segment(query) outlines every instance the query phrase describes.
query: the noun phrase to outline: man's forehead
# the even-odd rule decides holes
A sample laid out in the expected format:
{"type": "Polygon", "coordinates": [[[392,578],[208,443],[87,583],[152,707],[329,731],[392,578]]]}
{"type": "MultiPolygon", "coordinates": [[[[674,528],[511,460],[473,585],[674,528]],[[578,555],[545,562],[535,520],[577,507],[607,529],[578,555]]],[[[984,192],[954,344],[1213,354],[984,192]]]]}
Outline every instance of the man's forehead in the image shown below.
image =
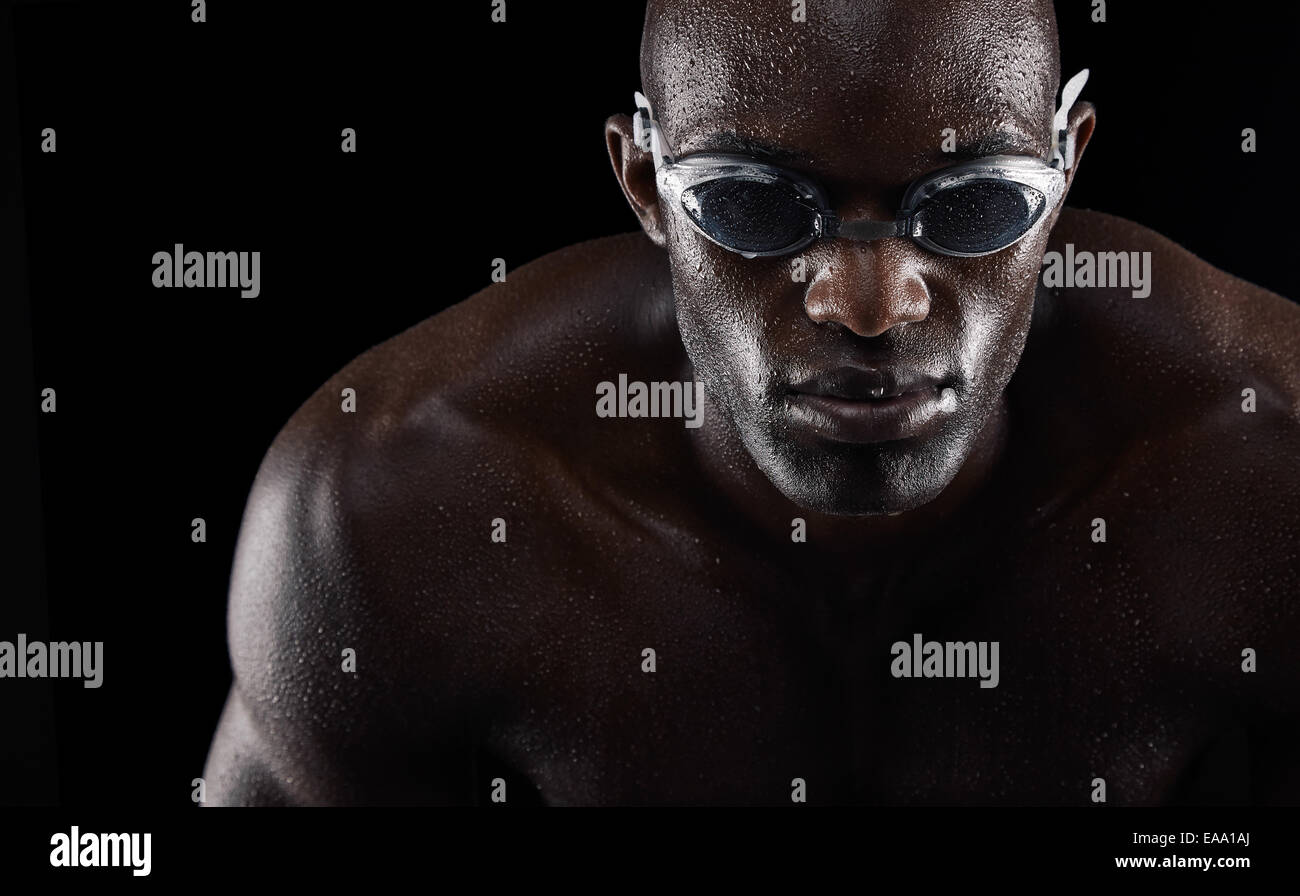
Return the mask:
{"type": "Polygon", "coordinates": [[[678,155],[704,149],[743,151],[746,140],[761,155],[786,155],[814,166],[840,169],[858,159],[891,160],[904,167],[935,159],[949,134],[960,155],[1026,151],[1041,155],[1047,151],[1057,72],[1054,19],[1035,10],[1036,4],[889,0],[808,4],[807,21],[794,21],[788,6],[705,0],[692,4],[657,3],[648,16],[643,61],[657,115],[678,155]]]}

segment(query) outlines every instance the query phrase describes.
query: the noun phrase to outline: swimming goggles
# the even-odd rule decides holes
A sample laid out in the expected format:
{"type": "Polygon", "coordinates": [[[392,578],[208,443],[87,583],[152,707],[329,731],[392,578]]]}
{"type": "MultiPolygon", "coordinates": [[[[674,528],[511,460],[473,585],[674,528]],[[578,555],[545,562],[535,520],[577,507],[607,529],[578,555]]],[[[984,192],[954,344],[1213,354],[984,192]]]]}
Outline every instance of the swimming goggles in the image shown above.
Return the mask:
{"type": "Polygon", "coordinates": [[[1020,241],[1063,196],[1067,172],[1074,164],[1074,139],[1068,132],[1068,114],[1090,74],[1085,68],[1066,83],[1053,122],[1052,160],[1016,155],[993,155],[946,167],[919,178],[908,187],[894,221],[842,221],[831,208],[827,194],[817,182],[797,172],[741,155],[699,152],[676,160],[668,149],[647,98],[635,92],[634,139],[641,148],[652,153],[660,195],[682,210],[697,232],[723,248],[748,258],[792,254],[820,238],[875,239],[907,236],[929,250],[950,256],[973,257],[995,253],[1020,241]]]}

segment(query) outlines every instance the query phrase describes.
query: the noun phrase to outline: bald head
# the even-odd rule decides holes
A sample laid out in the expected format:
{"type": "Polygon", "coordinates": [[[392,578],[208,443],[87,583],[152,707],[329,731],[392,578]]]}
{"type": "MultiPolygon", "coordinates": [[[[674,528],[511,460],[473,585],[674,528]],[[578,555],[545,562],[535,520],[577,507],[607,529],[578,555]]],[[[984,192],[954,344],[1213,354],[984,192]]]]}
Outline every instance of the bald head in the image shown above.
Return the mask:
{"type": "Polygon", "coordinates": [[[806,21],[793,21],[791,4],[729,0],[649,0],[641,51],[642,82],[676,155],[706,149],[745,149],[721,144],[749,141],[753,149],[784,152],[831,177],[850,174],[847,164],[854,159],[894,159],[898,164],[897,176],[907,179],[932,166],[944,129],[952,128],[963,146],[1046,156],[1050,146],[1050,125],[1059,78],[1059,59],[1055,18],[1050,0],[818,0],[807,4],[806,21]]]}

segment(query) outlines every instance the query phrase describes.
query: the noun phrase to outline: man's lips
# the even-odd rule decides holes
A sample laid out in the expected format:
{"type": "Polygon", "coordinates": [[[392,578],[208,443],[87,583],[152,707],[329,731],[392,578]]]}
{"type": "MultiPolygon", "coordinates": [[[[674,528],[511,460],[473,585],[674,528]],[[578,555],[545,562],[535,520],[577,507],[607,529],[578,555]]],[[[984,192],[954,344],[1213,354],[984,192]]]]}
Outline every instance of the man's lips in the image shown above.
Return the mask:
{"type": "Polygon", "coordinates": [[[941,384],[940,379],[912,368],[888,366],[843,366],[817,373],[790,387],[790,391],[808,395],[825,396],[860,401],[890,399],[909,393],[934,389],[941,384]]]}
{"type": "Polygon", "coordinates": [[[938,378],[914,369],[882,366],[878,367],[840,367],[811,376],[792,386],[786,397],[786,407],[794,424],[812,434],[838,442],[871,443],[932,435],[956,408],[956,393],[938,378]]]}

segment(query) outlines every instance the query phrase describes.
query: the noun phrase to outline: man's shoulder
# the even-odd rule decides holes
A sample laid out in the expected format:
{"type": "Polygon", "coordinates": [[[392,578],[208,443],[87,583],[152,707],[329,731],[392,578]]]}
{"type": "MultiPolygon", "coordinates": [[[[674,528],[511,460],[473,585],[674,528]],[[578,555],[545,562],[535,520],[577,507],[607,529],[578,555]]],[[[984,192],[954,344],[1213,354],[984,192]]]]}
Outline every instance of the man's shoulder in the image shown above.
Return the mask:
{"type": "Polygon", "coordinates": [[[668,282],[662,255],[641,233],[628,233],[568,246],[508,272],[504,281],[492,285],[361,354],[321,386],[290,420],[277,439],[277,451],[299,460],[307,457],[365,474],[370,463],[401,467],[407,462],[448,482],[478,462],[514,449],[524,453],[540,439],[561,440],[592,416],[596,380],[640,353],[657,352],[654,331],[673,326],[670,304],[656,306],[645,299],[668,282]],[[427,452],[443,457],[446,463],[430,471],[427,452]],[[354,399],[348,411],[341,405],[349,388],[354,399]]]}
{"type": "Polygon", "coordinates": [[[1053,235],[1042,275],[1051,290],[1050,311],[1039,335],[1030,337],[1030,369],[1069,373],[1075,397],[1089,406],[1100,422],[1141,429],[1149,436],[1199,431],[1214,438],[1236,432],[1248,424],[1258,431],[1293,432],[1300,420],[1300,305],[1217,268],[1153,230],[1115,216],[1092,211],[1067,210],[1053,235]],[[1048,276],[1053,265],[1064,286],[1048,276]]]}
{"type": "Polygon", "coordinates": [[[565,432],[556,419],[579,411],[590,417],[591,378],[639,353],[660,350],[657,338],[675,327],[671,303],[650,301],[654,295],[668,295],[668,274],[663,255],[642,233],[628,233],[564,247],[507,273],[505,278],[361,355],[323,388],[327,391],[349,377],[362,383],[377,406],[371,420],[382,425],[403,422],[443,436],[471,435],[474,430],[505,430],[522,437],[529,432],[565,432]],[[583,402],[568,401],[580,385],[583,402]],[[435,425],[454,420],[458,426],[435,425]]]}
{"type": "MultiPolygon", "coordinates": [[[[1079,468],[1091,471],[1070,501],[1087,517],[1106,519],[1110,543],[1141,587],[1168,591],[1167,617],[1195,629],[1200,620],[1217,619],[1242,637],[1280,649],[1294,634],[1294,596],[1300,584],[1300,528],[1300,318],[1300,307],[1284,298],[1220,270],[1152,230],[1110,215],[1076,211],[1052,240],[1051,250],[1063,253],[1068,242],[1075,252],[1150,252],[1150,295],[1134,296],[1132,286],[1078,286],[1055,289],[1043,333],[1031,334],[1023,387],[1057,433],[1045,442],[1057,457],[1071,457],[1079,468]]],[[[1300,667],[1290,663],[1287,675],[1300,675],[1300,667]]]]}
{"type": "Polygon", "coordinates": [[[1295,491],[1300,448],[1300,305],[1219,269],[1156,232],[1130,221],[1098,212],[1071,210],[1054,233],[1049,249],[1081,270],[1088,258],[1093,266],[1093,282],[1054,288],[1042,332],[1030,336],[1028,372],[1041,382],[1057,382],[1057,395],[1079,416],[1089,418],[1095,427],[1124,436],[1127,447],[1148,446],[1174,468],[1206,471],[1210,462],[1279,474],[1273,488],[1295,491]],[[1130,283],[1098,285],[1104,252],[1129,255],[1130,283]],[[1135,276],[1145,281],[1140,289],[1133,282],[1135,276]]]}
{"type": "Polygon", "coordinates": [[[1053,233],[1043,268],[1043,280],[1053,291],[1064,317],[1082,326],[1095,326],[1118,346],[1145,345],[1155,360],[1230,361],[1289,376],[1294,386],[1300,382],[1300,304],[1216,267],[1174,241],[1145,226],[1117,216],[1090,210],[1066,209],[1053,233]],[[1191,351],[1203,357],[1188,360],[1191,351]]]}
{"type": "Polygon", "coordinates": [[[505,282],[495,284],[360,355],[321,386],[288,421],[266,454],[250,499],[244,527],[264,516],[309,544],[329,540],[328,557],[366,571],[372,585],[392,568],[453,578],[473,572],[473,560],[488,551],[491,521],[531,513],[534,517],[565,498],[563,492],[579,468],[590,472],[611,459],[595,414],[598,383],[664,354],[663,332],[675,330],[670,304],[646,301],[668,285],[660,252],[641,234],[624,234],[567,247],[508,273],[505,282]],[[387,562],[383,551],[412,550],[403,563],[387,562]]]}
{"type": "Polygon", "coordinates": [[[346,633],[359,654],[382,652],[384,671],[408,676],[399,682],[373,671],[366,688],[419,688],[418,680],[440,681],[450,694],[458,681],[452,654],[476,648],[463,638],[442,653],[429,651],[429,641],[446,635],[448,623],[480,613],[502,622],[485,597],[484,583],[531,571],[516,568],[535,552],[508,552],[501,542],[536,547],[573,503],[574,482],[587,473],[584,458],[601,452],[591,444],[597,377],[640,355],[654,321],[637,301],[656,286],[655,258],[644,237],[625,235],[569,247],[509,273],[506,279],[358,356],[311,395],[283,427],[265,455],[247,502],[232,575],[229,620],[235,673],[248,694],[267,696],[284,680],[330,675],[331,664],[317,657],[311,670],[295,652],[299,645],[346,633]]]}

